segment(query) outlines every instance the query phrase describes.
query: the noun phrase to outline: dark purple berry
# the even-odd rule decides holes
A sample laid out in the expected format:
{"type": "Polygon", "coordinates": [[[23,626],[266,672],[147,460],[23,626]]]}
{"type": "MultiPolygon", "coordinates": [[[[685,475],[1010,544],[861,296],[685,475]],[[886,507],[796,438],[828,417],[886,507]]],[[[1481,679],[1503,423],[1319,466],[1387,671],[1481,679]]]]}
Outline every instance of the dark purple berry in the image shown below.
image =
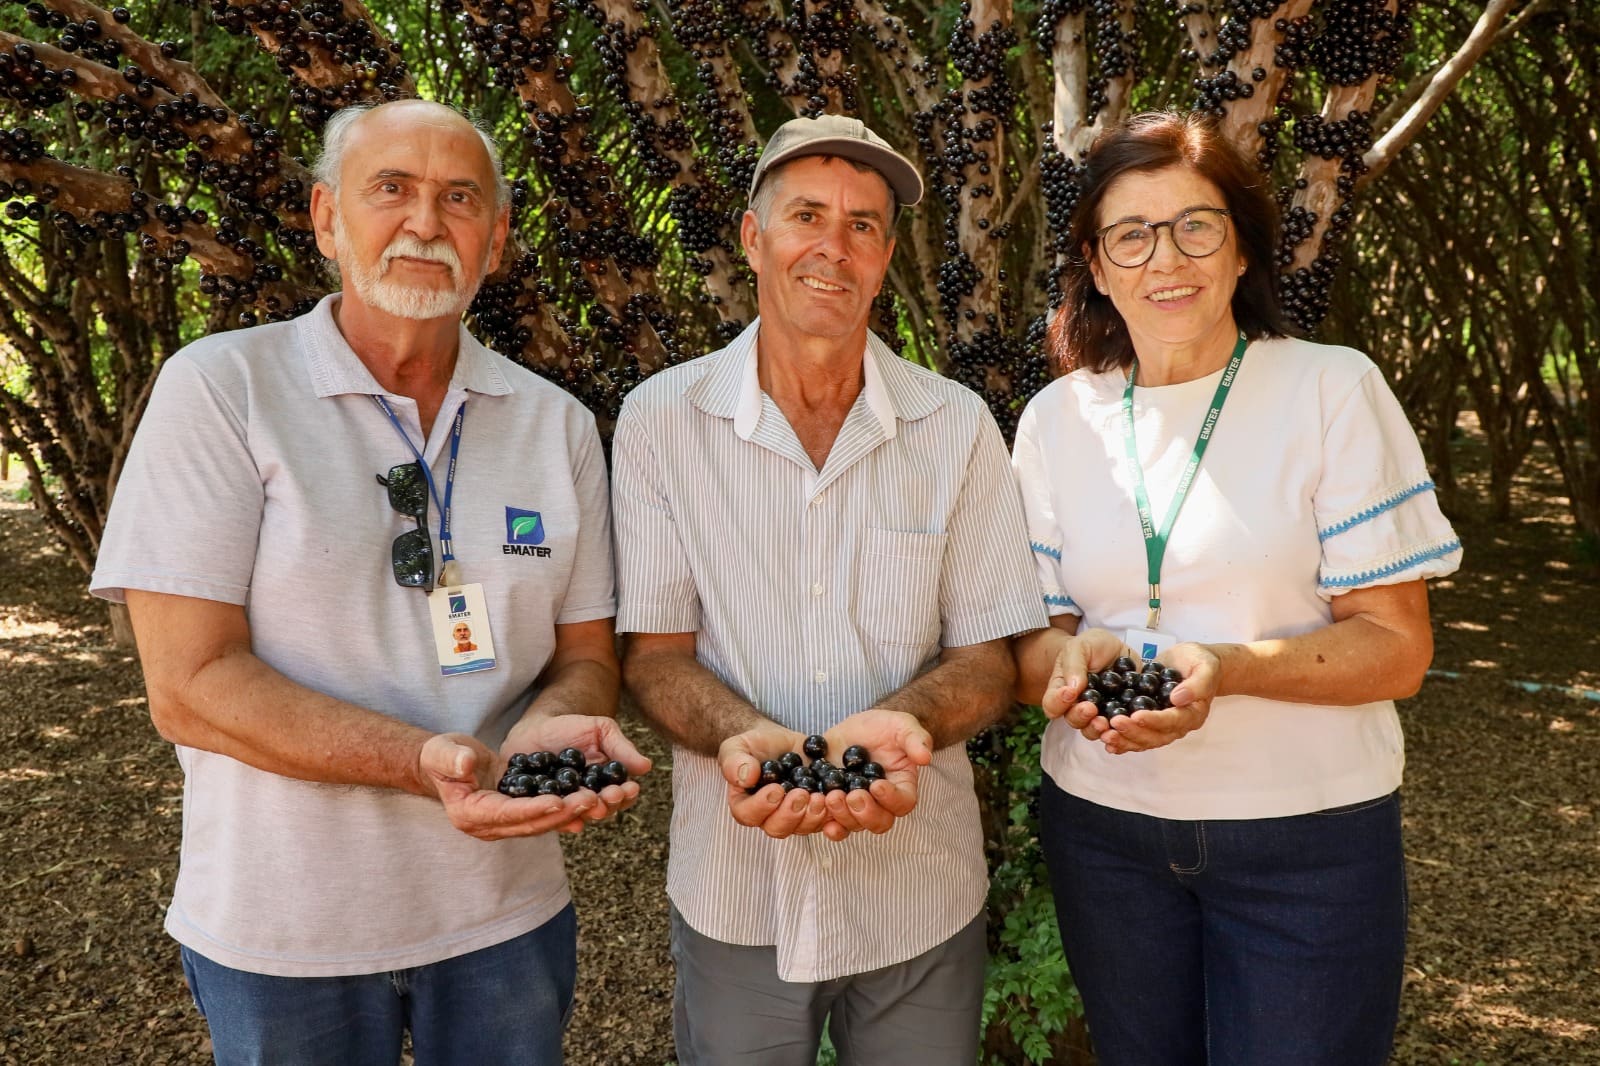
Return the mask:
{"type": "Polygon", "coordinates": [[[612,760],[600,765],[603,782],[608,785],[621,785],[627,782],[629,778],[628,772],[621,762],[617,760],[612,760]]]}
{"type": "Polygon", "coordinates": [[[581,750],[569,747],[560,752],[558,759],[561,766],[581,771],[587,766],[587,759],[581,750]]]}
{"type": "Polygon", "coordinates": [[[825,758],[829,747],[826,740],[822,735],[811,735],[805,739],[802,749],[806,757],[813,760],[825,758]]]}
{"type": "Polygon", "coordinates": [[[859,771],[860,767],[869,760],[869,755],[866,749],[859,745],[851,745],[842,753],[842,767],[848,771],[859,771]]]}

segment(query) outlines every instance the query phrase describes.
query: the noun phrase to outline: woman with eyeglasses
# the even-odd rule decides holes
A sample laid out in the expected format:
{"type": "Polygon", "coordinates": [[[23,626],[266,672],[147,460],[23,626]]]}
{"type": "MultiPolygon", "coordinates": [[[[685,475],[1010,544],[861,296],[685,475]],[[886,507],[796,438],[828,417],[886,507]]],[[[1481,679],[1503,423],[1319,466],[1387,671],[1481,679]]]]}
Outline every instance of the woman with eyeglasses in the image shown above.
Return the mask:
{"type": "Polygon", "coordinates": [[[1361,352],[1292,338],[1276,298],[1278,218],[1264,178],[1200,115],[1143,114],[1101,136],[1088,156],[1072,227],[1074,250],[1049,342],[1066,373],[1034,397],[1019,422],[1014,458],[1052,627],[1018,638],[1019,698],[1045,708],[1040,829],[1066,951],[1101,1066],[1361,1066],[1386,1062],[1398,1011],[1406,928],[1406,883],[1400,833],[1401,731],[1393,700],[1417,692],[1433,651],[1424,579],[1455,570],[1461,545],[1439,509],[1415,434],[1377,367],[1361,352]],[[1141,659],[1155,659],[1184,676],[1170,692],[1171,707],[1099,713],[1141,659]]]}

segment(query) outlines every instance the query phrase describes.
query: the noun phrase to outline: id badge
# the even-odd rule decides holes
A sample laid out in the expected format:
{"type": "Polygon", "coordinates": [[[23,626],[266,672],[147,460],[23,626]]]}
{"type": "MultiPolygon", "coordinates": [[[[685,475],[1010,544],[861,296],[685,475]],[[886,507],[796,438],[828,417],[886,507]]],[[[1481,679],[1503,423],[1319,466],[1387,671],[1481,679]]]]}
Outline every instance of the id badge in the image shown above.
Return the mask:
{"type": "Polygon", "coordinates": [[[496,662],[488,614],[481,583],[472,583],[454,587],[438,587],[428,595],[433,631],[441,674],[451,676],[495,668],[496,662]]]}
{"type": "Polygon", "coordinates": [[[1179,641],[1172,635],[1149,629],[1139,628],[1130,628],[1124,631],[1123,641],[1142,661],[1147,662],[1157,659],[1179,641]]]}

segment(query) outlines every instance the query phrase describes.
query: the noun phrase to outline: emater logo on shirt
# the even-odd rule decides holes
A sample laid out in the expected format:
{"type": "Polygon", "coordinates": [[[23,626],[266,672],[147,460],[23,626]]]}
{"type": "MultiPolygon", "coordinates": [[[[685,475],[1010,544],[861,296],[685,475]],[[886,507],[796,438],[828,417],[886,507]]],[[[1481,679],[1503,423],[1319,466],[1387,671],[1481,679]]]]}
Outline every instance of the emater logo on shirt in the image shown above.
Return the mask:
{"type": "Polygon", "coordinates": [[[546,535],[540,512],[506,506],[506,542],[502,548],[504,554],[548,558],[551,554],[551,549],[542,545],[546,535]]]}

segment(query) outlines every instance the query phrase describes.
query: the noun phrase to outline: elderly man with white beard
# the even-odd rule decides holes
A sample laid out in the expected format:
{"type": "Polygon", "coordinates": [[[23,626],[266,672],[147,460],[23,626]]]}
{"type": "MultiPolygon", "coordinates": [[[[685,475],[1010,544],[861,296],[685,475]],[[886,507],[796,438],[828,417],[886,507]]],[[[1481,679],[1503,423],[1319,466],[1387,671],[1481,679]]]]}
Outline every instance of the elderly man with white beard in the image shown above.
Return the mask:
{"type": "Polygon", "coordinates": [[[639,792],[634,780],[565,795],[502,796],[495,786],[512,753],[577,749],[587,762],[616,761],[632,776],[650,767],[613,723],[618,687],[609,509],[604,459],[592,416],[569,395],[474,341],[460,318],[504,247],[510,201],[492,142],[451,108],[408,100],[338,113],[328,124],[311,203],[318,245],[347,283],[301,319],[203,338],[164,365],[116,492],[91,589],[130,608],[157,730],[174,743],[185,774],[182,862],[166,922],[219,1063],[395,1064],[409,1030],[417,1064],[559,1064],[562,1024],[574,996],[576,924],[557,839],[632,805],[639,792]]]}

